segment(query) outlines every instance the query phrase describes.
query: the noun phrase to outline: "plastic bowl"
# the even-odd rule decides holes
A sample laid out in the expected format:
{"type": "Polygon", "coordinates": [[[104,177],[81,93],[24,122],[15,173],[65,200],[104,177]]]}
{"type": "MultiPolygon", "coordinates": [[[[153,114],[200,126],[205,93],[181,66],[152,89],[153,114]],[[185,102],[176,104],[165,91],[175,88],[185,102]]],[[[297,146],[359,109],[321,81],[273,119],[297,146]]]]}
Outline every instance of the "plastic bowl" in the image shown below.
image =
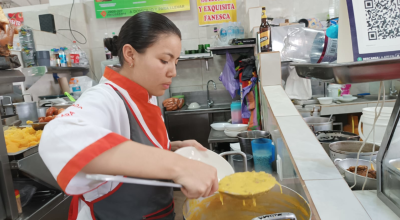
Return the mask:
{"type": "Polygon", "coordinates": [[[225,130],[232,131],[246,131],[248,128],[248,124],[227,124],[229,125],[225,125],[225,130]]]}
{"type": "Polygon", "coordinates": [[[209,150],[205,151],[200,151],[198,150],[194,147],[185,147],[177,150],[174,152],[176,153],[187,158],[203,162],[216,168],[217,170],[218,181],[225,177],[234,173],[234,171],[231,165],[222,157],[214,152],[209,150]]]}
{"type": "Polygon", "coordinates": [[[321,97],[319,99],[318,97],[318,101],[321,103],[319,104],[331,104],[333,102],[333,98],[331,97],[321,97]]]}
{"type": "Polygon", "coordinates": [[[214,123],[210,125],[212,126],[211,127],[215,130],[220,131],[224,131],[225,129],[225,125],[231,124],[229,123],[214,123]]]}
{"type": "Polygon", "coordinates": [[[224,133],[229,137],[237,137],[238,134],[242,132],[243,131],[233,131],[225,130],[224,133]]]}

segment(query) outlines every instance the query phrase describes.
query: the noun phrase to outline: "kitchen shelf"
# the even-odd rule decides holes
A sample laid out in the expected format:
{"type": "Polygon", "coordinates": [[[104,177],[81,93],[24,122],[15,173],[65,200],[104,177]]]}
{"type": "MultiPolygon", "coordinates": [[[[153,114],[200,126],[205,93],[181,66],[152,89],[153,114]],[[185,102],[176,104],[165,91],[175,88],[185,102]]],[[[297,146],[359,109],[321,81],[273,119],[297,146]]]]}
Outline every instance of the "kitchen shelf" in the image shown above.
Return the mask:
{"type": "Polygon", "coordinates": [[[51,67],[43,66],[33,66],[35,67],[24,68],[22,69],[23,73],[25,69],[30,72],[31,72],[35,75],[49,74],[58,73],[69,73],[73,74],[77,73],[81,73],[84,75],[86,75],[89,71],[89,67],[57,67],[49,66],[51,67]]]}
{"type": "Polygon", "coordinates": [[[213,54],[218,55],[225,55],[227,52],[231,54],[238,54],[245,53],[249,55],[250,56],[254,56],[254,52],[256,45],[257,44],[248,44],[246,45],[233,45],[216,47],[212,47],[208,48],[212,51],[213,54]]]}
{"type": "Polygon", "coordinates": [[[327,82],[342,84],[361,83],[381,81],[389,80],[400,79],[399,68],[400,70],[400,58],[392,58],[388,59],[384,59],[369,61],[362,61],[345,63],[333,64],[322,64],[300,63],[291,63],[290,65],[295,67],[297,72],[298,76],[304,78],[315,78],[327,82]]]}
{"type": "Polygon", "coordinates": [[[198,54],[191,54],[183,55],[179,57],[179,61],[186,61],[201,60],[205,60],[206,65],[206,69],[208,72],[209,68],[208,59],[213,59],[213,56],[210,55],[210,53],[200,53],[198,54]]]}

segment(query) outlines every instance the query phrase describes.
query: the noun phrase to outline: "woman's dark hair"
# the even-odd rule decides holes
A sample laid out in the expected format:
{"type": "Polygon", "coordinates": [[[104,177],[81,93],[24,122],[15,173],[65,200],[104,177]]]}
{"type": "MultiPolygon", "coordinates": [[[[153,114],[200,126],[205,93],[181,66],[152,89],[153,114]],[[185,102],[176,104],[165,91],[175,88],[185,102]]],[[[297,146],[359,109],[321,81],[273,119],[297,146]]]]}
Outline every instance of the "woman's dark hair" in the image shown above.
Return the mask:
{"type": "Polygon", "coordinates": [[[104,44],[112,54],[114,56],[118,56],[122,66],[124,63],[123,50],[123,46],[127,44],[131,45],[138,53],[144,53],[146,50],[148,48],[154,44],[162,34],[174,34],[181,38],[181,33],[180,31],[173,22],[163,15],[153,12],[141,12],[128,19],[122,27],[120,31],[119,36],[115,36],[112,38],[108,38],[104,39],[104,44]]]}

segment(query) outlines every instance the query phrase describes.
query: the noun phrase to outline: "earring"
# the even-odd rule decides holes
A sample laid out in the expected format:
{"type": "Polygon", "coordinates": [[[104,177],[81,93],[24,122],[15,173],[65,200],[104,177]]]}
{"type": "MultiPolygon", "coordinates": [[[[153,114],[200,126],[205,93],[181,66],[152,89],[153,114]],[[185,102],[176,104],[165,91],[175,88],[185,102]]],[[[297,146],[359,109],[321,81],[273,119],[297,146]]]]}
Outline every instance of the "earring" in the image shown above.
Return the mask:
{"type": "Polygon", "coordinates": [[[130,67],[132,68],[133,67],[133,63],[130,63],[130,67]]]}

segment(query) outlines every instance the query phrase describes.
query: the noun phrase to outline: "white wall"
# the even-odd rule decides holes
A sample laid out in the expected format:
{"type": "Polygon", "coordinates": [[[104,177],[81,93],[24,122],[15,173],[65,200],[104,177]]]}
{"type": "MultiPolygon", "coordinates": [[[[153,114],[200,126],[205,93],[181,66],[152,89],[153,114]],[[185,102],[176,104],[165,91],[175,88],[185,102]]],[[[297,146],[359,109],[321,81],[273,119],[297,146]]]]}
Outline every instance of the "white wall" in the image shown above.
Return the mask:
{"type": "MultiPolygon", "coordinates": [[[[97,75],[93,78],[99,79],[102,75],[100,62],[106,59],[105,58],[103,43],[104,34],[107,32],[109,37],[113,31],[118,34],[121,27],[128,18],[95,19],[94,0],[75,0],[75,4],[72,16],[72,28],[81,32],[85,35],[89,42],[81,46],[87,53],[91,61],[91,70],[97,75]]],[[[205,90],[207,81],[211,79],[215,81],[218,89],[224,89],[223,85],[218,79],[225,63],[225,56],[216,55],[213,60],[209,60],[209,72],[205,67],[205,61],[201,60],[191,61],[183,61],[178,64],[177,71],[177,76],[173,81],[171,88],[172,92],[200,91],[205,90]]],[[[302,18],[309,18],[316,17],[320,19],[325,19],[328,12],[328,0],[259,0],[260,6],[266,6],[268,17],[281,17],[288,18],[292,21],[296,21],[302,18]]],[[[192,10],[181,12],[163,14],[176,24],[182,33],[182,47],[186,50],[197,49],[198,44],[212,44],[210,37],[213,33],[214,26],[199,27],[196,6],[196,0],[190,0],[192,10]]],[[[10,9],[14,12],[23,10],[25,18],[25,23],[35,29],[40,29],[37,14],[51,13],[55,15],[56,29],[68,28],[68,19],[71,6],[72,0],[50,0],[49,4],[32,7],[25,7],[9,9],[5,9],[6,14],[10,9]]],[[[35,39],[38,50],[50,49],[54,47],[69,46],[73,39],[69,31],[60,31],[55,35],[39,31],[35,31],[35,39]]],[[[246,24],[245,0],[236,0],[238,20],[246,24]]],[[[77,33],[76,35],[79,40],[83,40],[77,33]]]]}

